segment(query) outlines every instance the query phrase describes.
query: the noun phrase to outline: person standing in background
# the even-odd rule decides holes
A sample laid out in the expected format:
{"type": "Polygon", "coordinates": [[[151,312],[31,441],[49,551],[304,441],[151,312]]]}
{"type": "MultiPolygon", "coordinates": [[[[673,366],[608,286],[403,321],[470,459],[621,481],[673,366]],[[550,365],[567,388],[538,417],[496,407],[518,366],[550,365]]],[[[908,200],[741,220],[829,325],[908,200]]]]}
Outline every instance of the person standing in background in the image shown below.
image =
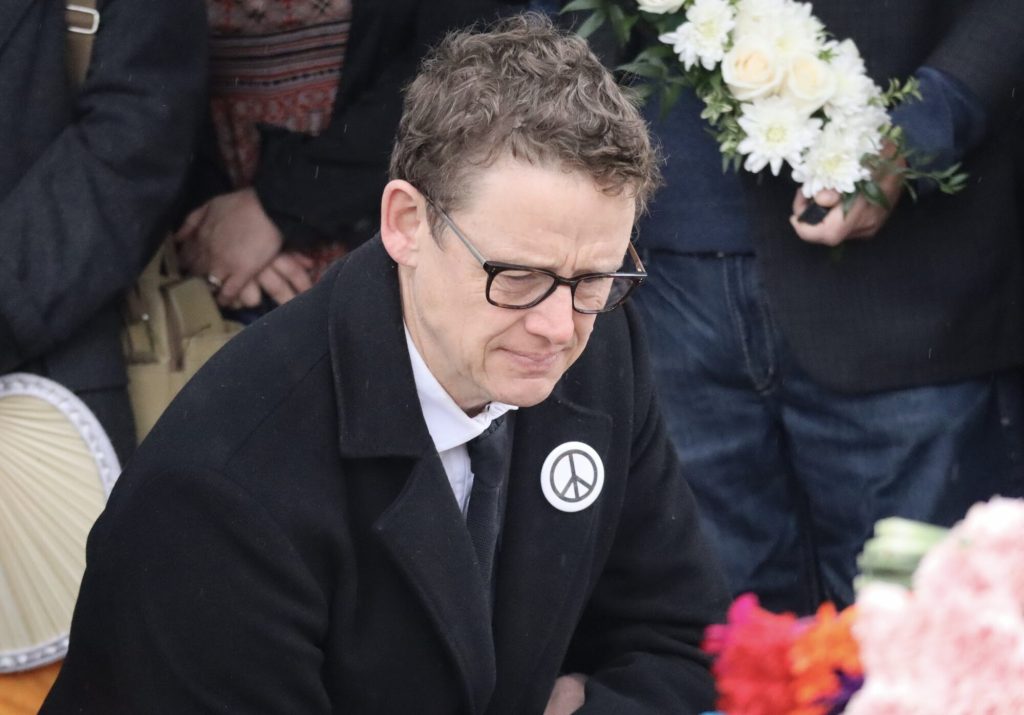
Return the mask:
{"type": "Polygon", "coordinates": [[[854,39],[875,82],[917,74],[924,100],[902,104],[892,115],[922,159],[940,168],[962,160],[971,180],[963,193],[949,197],[920,186],[920,201],[912,202],[892,176],[883,180],[892,210],[859,201],[845,216],[834,194],[815,197],[832,211],[818,226],[798,220],[807,203],[788,179],[722,173],[717,145],[702,129],[700,101],[686,93],[665,121],[652,122],[667,154],[666,187],[639,231],[650,280],[638,302],[649,324],[655,373],[670,429],[712,540],[724,560],[733,592],[755,591],[771,609],[810,612],[824,599],[850,603],[856,556],[877,519],[893,514],[947,525],[961,517],[973,501],[1022,489],[1021,363],[1024,358],[1024,291],[1020,239],[1024,207],[1015,199],[1009,118],[1021,101],[1020,69],[1024,64],[1024,6],[1014,0],[865,2],[817,1],[812,7],[833,37],[854,39]]]}
{"type": "MultiPolygon", "coordinates": [[[[0,5],[0,309],[0,374],[33,373],[55,382],[76,394],[98,419],[122,464],[134,450],[136,439],[120,337],[123,294],[131,286],[170,227],[201,116],[205,94],[206,34],[203,1],[100,0],[94,18],[79,9],[66,18],[66,3],[55,0],[4,0],[0,5]],[[96,21],[91,60],[82,85],[69,70],[67,51],[68,21],[86,27],[96,21]]],[[[35,712],[55,674],[56,666],[0,676],[0,712],[35,712]]],[[[26,465],[7,451],[7,439],[3,452],[5,557],[15,552],[28,561],[39,554],[14,538],[19,518],[36,519],[30,510],[20,510],[27,497],[5,478],[26,465]]],[[[55,484],[46,458],[27,465],[40,471],[38,484],[55,484]]],[[[76,491],[61,493],[71,506],[87,514],[89,507],[76,491]]],[[[25,625],[11,622],[12,609],[5,609],[5,643],[25,625]]],[[[4,574],[4,597],[12,582],[25,579],[23,570],[4,574]]],[[[52,596],[53,582],[40,582],[44,595],[52,596]]],[[[36,433],[40,444],[53,434],[36,433]]],[[[70,569],[66,561],[52,567],[70,569]]]]}
{"type": "Polygon", "coordinates": [[[135,438],[120,339],[120,302],[168,230],[174,205],[183,181],[200,120],[206,85],[206,26],[202,0],[167,3],[132,0],[107,0],[98,3],[99,23],[89,69],[81,88],[73,86],[65,59],[65,3],[55,1],[8,0],[0,6],[0,118],[0,312],[0,374],[17,371],[41,374],[74,391],[98,417],[123,462],[134,448],[135,438]]]}
{"type": "Polygon", "coordinates": [[[187,265],[215,287],[223,307],[269,309],[308,289],[331,261],[362,243],[376,232],[380,193],[387,179],[387,160],[401,110],[401,88],[412,79],[422,55],[448,31],[494,17],[500,5],[492,0],[457,0],[440,4],[403,0],[384,5],[363,0],[287,1],[207,0],[211,34],[211,130],[192,181],[192,203],[197,204],[176,233],[187,265]]]}

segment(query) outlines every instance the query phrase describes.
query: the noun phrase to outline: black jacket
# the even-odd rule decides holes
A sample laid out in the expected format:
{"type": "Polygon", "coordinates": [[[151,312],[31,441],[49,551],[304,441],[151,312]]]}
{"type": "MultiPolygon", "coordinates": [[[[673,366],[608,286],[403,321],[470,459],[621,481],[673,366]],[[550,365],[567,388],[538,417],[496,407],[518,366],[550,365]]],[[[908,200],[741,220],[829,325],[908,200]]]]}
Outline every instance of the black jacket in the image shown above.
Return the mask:
{"type": "Polygon", "coordinates": [[[587,349],[544,403],[517,412],[506,521],[498,560],[493,632],[469,535],[421,414],[403,331],[396,268],[375,238],[337,267],[314,289],[251,326],[209,362],[169,409],[130,463],[89,539],[88,564],[72,627],[70,652],[42,713],[228,712],[452,715],[456,713],[540,714],[559,672],[591,673],[584,712],[695,715],[712,708],[715,692],[699,645],[704,626],[723,617],[726,597],[653,397],[645,349],[631,309],[600,317],[587,349]],[[577,513],[558,512],[541,495],[541,466],[552,448],[575,439],[593,446],[605,464],[605,487],[594,505],[577,513]]]}
{"type": "Polygon", "coordinates": [[[126,381],[118,334],[118,301],[158,244],[168,208],[183,177],[203,98],[205,71],[205,7],[200,0],[169,3],[156,0],[100,0],[101,22],[87,79],[78,94],[69,85],[65,63],[65,3],[54,0],[6,0],[0,4],[0,210],[0,372],[29,371],[44,374],[80,394],[101,419],[123,458],[135,439],[124,387],[126,381]]]}
{"type": "Polygon", "coordinates": [[[987,137],[965,158],[964,169],[971,175],[967,189],[954,196],[931,194],[915,204],[906,196],[874,239],[847,241],[839,251],[798,240],[788,222],[795,185],[790,181],[744,177],[755,209],[755,245],[774,314],[799,363],[821,383],[842,391],[864,392],[968,379],[1024,362],[1024,280],[1021,251],[1024,210],[1015,194],[1012,115],[1024,101],[1024,4],[1016,0],[861,0],[818,0],[813,10],[836,37],[855,40],[875,81],[911,75],[920,65],[931,65],[961,80],[983,102],[989,117],[987,137]]]}

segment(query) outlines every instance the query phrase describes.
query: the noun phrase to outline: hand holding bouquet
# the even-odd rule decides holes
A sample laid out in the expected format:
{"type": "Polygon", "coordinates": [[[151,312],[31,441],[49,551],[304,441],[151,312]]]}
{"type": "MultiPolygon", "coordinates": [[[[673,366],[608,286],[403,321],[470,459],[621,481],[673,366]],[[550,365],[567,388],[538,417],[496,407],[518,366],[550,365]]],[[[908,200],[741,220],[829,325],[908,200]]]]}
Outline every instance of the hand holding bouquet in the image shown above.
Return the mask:
{"type": "Polygon", "coordinates": [[[640,89],[642,94],[660,93],[663,110],[672,105],[684,86],[691,86],[705,105],[702,117],[708,121],[722,153],[723,166],[757,172],[767,168],[776,176],[788,165],[803,197],[810,198],[826,189],[840,193],[848,210],[858,196],[889,209],[894,179],[914,197],[913,180],[925,178],[935,181],[943,192],[952,193],[964,187],[966,177],[954,166],[941,171],[923,172],[911,168],[906,160],[913,157],[898,127],[891,123],[886,109],[919,95],[916,80],[894,81],[883,91],[866,73],[864,62],[854,42],[830,37],[809,3],[786,0],[638,0],[635,13],[630,3],[607,0],[575,0],[564,11],[592,11],[579,33],[586,35],[609,21],[623,45],[637,27],[644,27],[659,40],[619,69],[648,80],[640,89]]]}

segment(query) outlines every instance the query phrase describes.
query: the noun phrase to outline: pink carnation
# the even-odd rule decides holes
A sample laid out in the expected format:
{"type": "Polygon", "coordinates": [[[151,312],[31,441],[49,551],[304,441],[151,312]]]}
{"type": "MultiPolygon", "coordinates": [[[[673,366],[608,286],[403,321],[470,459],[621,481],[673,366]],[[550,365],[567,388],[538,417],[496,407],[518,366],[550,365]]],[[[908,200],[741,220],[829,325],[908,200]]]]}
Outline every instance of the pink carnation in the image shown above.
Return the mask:
{"type": "Polygon", "coordinates": [[[913,595],[897,586],[869,584],[858,597],[858,619],[853,630],[860,644],[867,684],[851,700],[845,715],[1019,715],[1024,712],[1024,501],[997,498],[972,507],[964,521],[954,527],[946,539],[930,551],[915,574],[913,595]]]}

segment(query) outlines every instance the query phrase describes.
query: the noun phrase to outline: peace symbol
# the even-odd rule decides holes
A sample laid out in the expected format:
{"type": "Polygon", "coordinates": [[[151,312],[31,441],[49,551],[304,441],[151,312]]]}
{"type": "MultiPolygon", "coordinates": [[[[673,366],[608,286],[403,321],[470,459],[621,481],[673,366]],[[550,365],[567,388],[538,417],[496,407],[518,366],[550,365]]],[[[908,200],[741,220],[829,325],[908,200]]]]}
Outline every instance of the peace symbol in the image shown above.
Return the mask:
{"type": "Polygon", "coordinates": [[[577,449],[573,449],[565,452],[558,457],[550,469],[550,479],[552,490],[563,500],[570,503],[580,502],[588,497],[594,489],[597,483],[597,465],[592,457],[584,451],[577,449]]]}
{"type": "Polygon", "coordinates": [[[558,510],[569,513],[579,512],[591,506],[599,496],[603,488],[604,480],[604,465],[598,453],[591,446],[579,441],[570,441],[560,445],[550,452],[544,462],[540,476],[540,484],[544,496],[549,503],[558,510]]]}

